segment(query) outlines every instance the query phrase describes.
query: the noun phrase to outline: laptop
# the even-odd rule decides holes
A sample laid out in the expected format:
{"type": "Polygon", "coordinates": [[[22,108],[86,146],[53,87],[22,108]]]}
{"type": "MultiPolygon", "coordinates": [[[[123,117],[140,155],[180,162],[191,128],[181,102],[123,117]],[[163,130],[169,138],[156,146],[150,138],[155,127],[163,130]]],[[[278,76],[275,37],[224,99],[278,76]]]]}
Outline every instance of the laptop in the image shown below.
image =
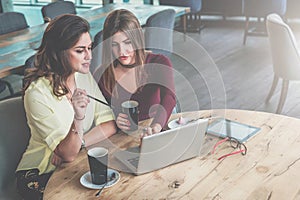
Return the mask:
{"type": "Polygon", "coordinates": [[[114,153],[114,156],[120,161],[129,169],[129,173],[134,173],[132,174],[138,175],[150,172],[191,158],[199,156],[200,152],[203,142],[208,123],[208,119],[200,119],[182,126],[145,137],[143,138],[139,147],[130,148],[123,151],[118,151],[114,153]]]}

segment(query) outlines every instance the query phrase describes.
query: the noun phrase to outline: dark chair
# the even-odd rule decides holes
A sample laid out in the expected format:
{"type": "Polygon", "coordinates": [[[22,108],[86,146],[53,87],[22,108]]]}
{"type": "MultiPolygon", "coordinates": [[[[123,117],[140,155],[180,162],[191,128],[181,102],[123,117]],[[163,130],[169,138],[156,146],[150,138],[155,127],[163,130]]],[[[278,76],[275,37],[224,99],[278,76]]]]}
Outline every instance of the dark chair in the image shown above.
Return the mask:
{"type": "Polygon", "coordinates": [[[225,17],[234,16],[243,16],[244,14],[244,0],[202,0],[202,3],[201,14],[206,15],[219,15],[223,16],[224,21],[227,18],[225,17]]]}
{"type": "Polygon", "coordinates": [[[44,21],[46,23],[50,21],[56,17],[63,14],[75,14],[77,13],[76,10],[74,3],[69,1],[58,1],[50,3],[47,5],[42,7],[42,10],[41,10],[44,21]]]}
{"type": "Polygon", "coordinates": [[[14,97],[21,96],[22,94],[22,85],[23,75],[17,74],[12,74],[0,79],[0,100],[2,100],[14,97]],[[3,90],[1,92],[1,89],[5,89],[3,90]]]}
{"type": "Polygon", "coordinates": [[[6,83],[2,80],[0,78],[0,93],[4,91],[6,88],[6,83]]]}
{"type": "Polygon", "coordinates": [[[102,30],[98,32],[94,37],[93,45],[93,49],[99,44],[102,42],[102,33],[103,35],[102,30]]]}
{"type": "Polygon", "coordinates": [[[0,199],[21,199],[17,193],[16,186],[15,171],[24,151],[27,147],[30,136],[30,131],[27,122],[23,104],[22,97],[15,97],[1,101],[0,102],[0,125],[1,129],[0,152],[0,199]]]}
{"type": "MultiPolygon", "coordinates": [[[[145,31],[145,47],[147,50],[151,50],[153,53],[157,53],[167,55],[169,58],[173,51],[173,33],[175,18],[175,10],[171,9],[167,9],[154,14],[147,19],[146,24],[144,27],[145,31]]],[[[181,111],[180,105],[178,100],[176,97],[176,105],[172,113],[180,113],[181,111]]]]}
{"type": "Polygon", "coordinates": [[[103,47],[102,40],[102,30],[98,32],[94,37],[93,47],[92,52],[92,59],[91,61],[90,70],[94,77],[97,82],[98,80],[99,82],[100,78],[98,74],[99,73],[97,69],[99,68],[102,62],[102,45],[103,47]]]}
{"type": "Polygon", "coordinates": [[[154,3],[154,1],[152,0],[143,0],[144,4],[148,4],[153,5],[154,3]]]}
{"type": "Polygon", "coordinates": [[[245,0],[244,5],[244,14],[246,18],[246,19],[243,42],[244,46],[246,44],[247,36],[267,36],[267,33],[265,23],[267,15],[271,13],[276,13],[282,16],[285,14],[286,10],[286,4],[287,0],[245,0]],[[250,18],[252,17],[257,18],[257,22],[255,22],[255,24],[254,28],[250,28],[250,18]]]}
{"type": "Polygon", "coordinates": [[[7,97],[12,96],[14,95],[14,91],[11,85],[8,81],[1,79],[0,80],[0,93],[4,92],[7,88],[9,92],[9,96],[7,97]]]}
{"type": "MultiPolygon", "coordinates": [[[[5,34],[16,31],[28,28],[29,27],[25,18],[24,14],[16,12],[6,12],[0,14],[0,35],[5,34]]],[[[10,82],[3,79],[0,79],[0,93],[4,92],[7,88],[9,91],[9,95],[3,98],[7,98],[10,97],[14,95],[14,91],[12,86],[10,82]]],[[[16,76],[17,79],[18,77],[18,75],[10,75],[12,76],[16,76]]],[[[21,75],[20,78],[21,80],[21,75]]]]}
{"type": "MultiPolygon", "coordinates": [[[[24,78],[26,75],[26,70],[30,68],[34,68],[34,61],[35,55],[30,56],[25,62],[24,67],[24,78]]],[[[23,78],[23,88],[25,84],[24,79],[23,78]]]]}
{"type": "Polygon", "coordinates": [[[172,9],[167,9],[154,14],[147,19],[146,24],[144,28],[145,30],[145,49],[150,50],[154,53],[160,53],[164,54],[168,56],[172,53],[173,49],[173,33],[175,18],[175,11],[172,9]]]}
{"type": "Polygon", "coordinates": [[[25,18],[24,14],[16,12],[6,12],[0,14],[0,35],[5,34],[16,31],[28,28],[29,27],[25,18]]]}
{"type": "Polygon", "coordinates": [[[178,1],[172,0],[159,0],[159,4],[162,5],[179,6],[186,7],[190,7],[191,11],[190,13],[186,14],[181,17],[181,27],[183,27],[183,31],[193,32],[200,32],[201,28],[201,20],[200,11],[202,7],[202,0],[176,0],[178,1]]]}
{"type": "Polygon", "coordinates": [[[35,55],[33,55],[29,57],[25,62],[24,66],[24,70],[28,69],[29,68],[33,68],[34,66],[34,61],[35,55]]]}
{"type": "Polygon", "coordinates": [[[114,3],[114,1],[112,0],[102,0],[102,4],[103,6],[114,3]]]}

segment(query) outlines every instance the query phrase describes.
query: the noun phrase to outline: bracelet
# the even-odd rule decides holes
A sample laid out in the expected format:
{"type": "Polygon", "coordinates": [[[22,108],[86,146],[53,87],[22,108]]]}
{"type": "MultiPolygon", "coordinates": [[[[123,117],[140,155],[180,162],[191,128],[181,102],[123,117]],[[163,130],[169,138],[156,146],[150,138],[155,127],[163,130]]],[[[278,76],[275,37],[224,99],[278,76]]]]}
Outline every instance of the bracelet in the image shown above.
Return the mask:
{"type": "Polygon", "coordinates": [[[85,115],[80,119],[75,116],[77,115],[74,115],[74,119],[81,121],[81,120],[85,119],[85,115]]]}
{"type": "Polygon", "coordinates": [[[78,136],[81,141],[81,148],[79,149],[82,149],[86,147],[85,145],[85,141],[82,135],[81,137],[79,133],[76,129],[72,128],[71,131],[75,133],[77,136],[78,134],[78,136]]]}
{"type": "Polygon", "coordinates": [[[85,148],[86,147],[84,138],[82,136],[81,141],[81,149],[85,148]]]}

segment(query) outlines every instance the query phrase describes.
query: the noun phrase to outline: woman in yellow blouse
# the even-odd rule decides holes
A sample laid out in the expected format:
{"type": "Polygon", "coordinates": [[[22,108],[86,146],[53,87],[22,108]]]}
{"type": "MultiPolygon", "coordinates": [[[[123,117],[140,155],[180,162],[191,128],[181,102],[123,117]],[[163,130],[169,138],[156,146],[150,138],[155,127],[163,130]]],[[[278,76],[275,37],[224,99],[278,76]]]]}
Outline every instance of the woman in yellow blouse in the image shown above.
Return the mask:
{"type": "Polygon", "coordinates": [[[104,101],[106,101],[89,71],[92,41],[89,32],[89,25],[87,21],[76,15],[63,15],[51,21],[45,31],[42,41],[35,58],[35,68],[31,69],[25,78],[24,95],[24,102],[28,123],[31,133],[29,144],[20,162],[16,171],[18,191],[24,199],[42,199],[44,188],[53,171],[63,162],[69,162],[73,161],[82,147],[88,146],[98,142],[114,134],[116,130],[113,113],[109,107],[91,100],[86,96],[88,94],[104,101]]]}

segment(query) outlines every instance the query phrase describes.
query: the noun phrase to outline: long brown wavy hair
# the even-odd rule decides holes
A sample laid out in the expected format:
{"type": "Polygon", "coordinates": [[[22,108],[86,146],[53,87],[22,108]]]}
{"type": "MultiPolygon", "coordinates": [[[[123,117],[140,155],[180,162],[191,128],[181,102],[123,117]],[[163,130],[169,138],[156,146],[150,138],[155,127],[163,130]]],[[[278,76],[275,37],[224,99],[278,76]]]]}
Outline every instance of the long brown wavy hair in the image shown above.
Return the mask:
{"type": "Polygon", "coordinates": [[[125,9],[119,9],[111,12],[107,17],[104,23],[103,34],[103,38],[102,67],[105,69],[101,69],[104,71],[102,76],[105,90],[111,95],[117,96],[117,92],[115,88],[116,80],[114,74],[114,69],[118,63],[112,52],[112,41],[111,39],[114,34],[118,32],[124,32],[131,41],[132,45],[135,50],[135,65],[137,86],[141,86],[147,77],[147,75],[144,69],[144,64],[146,56],[145,48],[144,35],[140,24],[138,20],[134,14],[129,11],[125,9]]]}
{"type": "Polygon", "coordinates": [[[78,16],[71,14],[67,14],[58,17],[51,21],[47,27],[44,33],[41,44],[37,50],[35,57],[34,63],[34,67],[26,70],[25,74],[23,92],[28,88],[31,83],[35,81],[41,77],[45,77],[49,80],[51,85],[53,89],[53,93],[58,97],[65,95],[69,92],[66,82],[67,78],[73,73],[72,68],[69,61],[69,56],[67,50],[73,47],[79,40],[82,34],[89,32],[90,26],[88,22],[84,19],[78,16]]]}

